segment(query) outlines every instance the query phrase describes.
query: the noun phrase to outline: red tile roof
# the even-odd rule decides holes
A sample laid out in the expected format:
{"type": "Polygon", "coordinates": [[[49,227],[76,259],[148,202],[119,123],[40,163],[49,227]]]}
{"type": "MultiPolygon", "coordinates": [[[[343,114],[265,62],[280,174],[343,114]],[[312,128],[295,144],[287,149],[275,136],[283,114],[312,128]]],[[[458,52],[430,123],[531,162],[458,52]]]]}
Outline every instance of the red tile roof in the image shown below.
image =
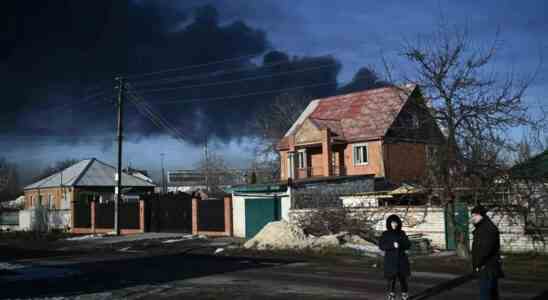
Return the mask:
{"type": "Polygon", "coordinates": [[[415,87],[414,85],[408,85],[402,88],[398,87],[388,87],[321,99],[317,107],[309,117],[315,120],[329,120],[329,124],[334,124],[335,120],[341,125],[328,128],[333,132],[342,136],[348,141],[364,139],[376,138],[384,136],[392,124],[415,87]],[[338,133],[342,130],[342,134],[338,133]]]}
{"type": "MultiPolygon", "coordinates": [[[[317,99],[317,105],[313,111],[307,117],[319,128],[328,128],[338,139],[342,139],[348,141],[353,141],[373,139],[383,137],[391,126],[409,97],[416,87],[415,85],[406,85],[402,87],[388,87],[370,90],[320,99],[317,99]]],[[[295,133],[290,131],[278,144],[278,148],[286,148],[288,143],[287,136],[295,133]]]]}

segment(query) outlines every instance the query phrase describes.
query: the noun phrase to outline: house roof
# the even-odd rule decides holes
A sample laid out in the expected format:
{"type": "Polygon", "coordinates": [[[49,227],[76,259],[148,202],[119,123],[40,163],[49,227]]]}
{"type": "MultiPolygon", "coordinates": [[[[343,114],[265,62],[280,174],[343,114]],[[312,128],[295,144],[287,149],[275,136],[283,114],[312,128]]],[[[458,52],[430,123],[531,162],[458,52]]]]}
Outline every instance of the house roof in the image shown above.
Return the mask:
{"type": "Polygon", "coordinates": [[[409,84],[401,87],[397,87],[393,86],[319,99],[312,101],[298,119],[288,131],[278,145],[279,149],[287,147],[289,137],[295,134],[303,123],[308,119],[312,121],[319,129],[328,128],[337,138],[349,141],[365,140],[384,137],[407,101],[409,97],[416,88],[416,85],[409,84]]]}
{"type": "Polygon", "coordinates": [[[533,179],[548,179],[548,149],[543,152],[537,155],[522,163],[518,164],[511,168],[511,175],[516,178],[533,179]]]}
{"type": "MultiPolygon", "coordinates": [[[[62,186],[69,187],[114,187],[115,185],[114,175],[116,172],[116,168],[94,158],[81,161],[61,171],[25,187],[24,190],[43,188],[58,187],[62,186]]],[[[126,173],[122,173],[122,185],[125,187],[154,187],[154,185],[144,180],[126,173]]]]}

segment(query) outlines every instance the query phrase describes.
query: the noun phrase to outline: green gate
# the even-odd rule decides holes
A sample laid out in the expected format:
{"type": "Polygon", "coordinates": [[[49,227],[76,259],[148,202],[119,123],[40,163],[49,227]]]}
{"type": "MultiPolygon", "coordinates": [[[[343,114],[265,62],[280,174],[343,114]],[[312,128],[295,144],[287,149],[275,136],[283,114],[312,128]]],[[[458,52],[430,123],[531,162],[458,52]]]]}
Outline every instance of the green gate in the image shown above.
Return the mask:
{"type": "Polygon", "coordinates": [[[246,238],[249,239],[253,238],[266,224],[273,221],[277,221],[281,219],[281,204],[280,199],[276,198],[254,198],[250,199],[245,199],[245,220],[246,238]]]}
{"type": "Polygon", "coordinates": [[[468,209],[466,203],[459,203],[454,204],[455,214],[455,225],[456,229],[455,231],[449,230],[448,225],[448,221],[450,217],[450,210],[446,205],[445,214],[445,229],[447,250],[456,250],[458,235],[465,239],[466,245],[469,245],[469,216],[468,209]]]}

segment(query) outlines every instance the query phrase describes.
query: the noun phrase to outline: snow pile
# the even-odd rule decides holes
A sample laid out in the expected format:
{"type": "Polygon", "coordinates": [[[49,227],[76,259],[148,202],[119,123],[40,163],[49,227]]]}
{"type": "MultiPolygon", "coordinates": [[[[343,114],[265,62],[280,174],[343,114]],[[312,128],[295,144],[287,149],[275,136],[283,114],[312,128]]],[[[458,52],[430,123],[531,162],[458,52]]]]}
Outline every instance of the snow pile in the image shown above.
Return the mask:
{"type": "Polygon", "coordinates": [[[75,241],[90,240],[102,238],[105,236],[102,234],[93,234],[92,235],[88,235],[78,236],[65,239],[68,241],[75,241]]]}
{"type": "Polygon", "coordinates": [[[302,229],[296,225],[283,221],[281,221],[268,223],[255,237],[244,244],[244,248],[252,248],[260,250],[265,250],[270,249],[274,250],[287,249],[318,249],[328,247],[336,247],[340,245],[339,239],[337,235],[329,235],[320,237],[306,236],[302,229]]]}
{"type": "Polygon", "coordinates": [[[198,238],[192,235],[185,235],[180,238],[176,239],[169,239],[162,242],[164,244],[168,244],[180,242],[190,240],[198,238]]]}

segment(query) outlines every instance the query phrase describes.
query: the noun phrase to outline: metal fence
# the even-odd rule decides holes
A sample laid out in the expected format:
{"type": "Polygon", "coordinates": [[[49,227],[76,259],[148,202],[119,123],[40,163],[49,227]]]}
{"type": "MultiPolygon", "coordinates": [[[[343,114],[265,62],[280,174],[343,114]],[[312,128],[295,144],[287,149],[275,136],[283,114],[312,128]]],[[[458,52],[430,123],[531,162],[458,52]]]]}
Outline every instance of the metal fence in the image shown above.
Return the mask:
{"type": "Polygon", "coordinates": [[[192,197],[185,193],[169,193],[167,194],[151,194],[143,196],[146,204],[145,217],[145,225],[146,231],[157,232],[192,232],[192,197]]]}
{"type": "Polygon", "coordinates": [[[225,231],[225,216],[224,212],[225,208],[225,204],[224,199],[219,200],[205,200],[197,201],[198,207],[198,231],[225,231]]]}
{"type": "Polygon", "coordinates": [[[75,229],[76,228],[90,228],[91,226],[91,207],[89,202],[87,201],[75,201],[74,204],[74,220],[73,220],[75,229]]]}

